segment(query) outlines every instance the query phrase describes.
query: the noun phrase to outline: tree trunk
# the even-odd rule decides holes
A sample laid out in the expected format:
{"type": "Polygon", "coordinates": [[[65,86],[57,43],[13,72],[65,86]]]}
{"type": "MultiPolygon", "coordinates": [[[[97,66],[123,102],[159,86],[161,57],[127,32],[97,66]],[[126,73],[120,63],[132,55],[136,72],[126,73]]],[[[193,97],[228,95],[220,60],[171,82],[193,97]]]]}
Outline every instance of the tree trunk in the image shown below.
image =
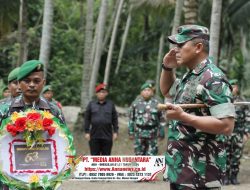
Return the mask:
{"type": "Polygon", "coordinates": [[[115,22],[117,12],[120,2],[120,0],[116,0],[116,2],[112,12],[113,12],[112,15],[111,19],[110,20],[109,26],[106,33],[105,33],[103,45],[103,49],[102,52],[105,50],[106,51],[107,44],[111,34],[113,26],[115,22]]]}
{"type": "Polygon", "coordinates": [[[103,41],[104,27],[106,20],[107,4],[107,0],[102,0],[102,2],[98,18],[99,22],[98,21],[97,26],[98,30],[95,32],[97,32],[96,45],[96,50],[94,59],[92,72],[91,75],[90,86],[89,91],[90,97],[91,99],[94,93],[94,90],[98,75],[100,63],[102,47],[103,47],[103,41]]]}
{"type": "Polygon", "coordinates": [[[44,63],[44,71],[45,77],[46,79],[48,66],[50,50],[52,32],[53,18],[53,0],[45,0],[44,3],[44,12],[43,19],[42,36],[40,48],[40,51],[39,60],[44,63]]]}
{"type": "MultiPolygon", "coordinates": [[[[143,36],[144,38],[144,42],[146,42],[148,33],[149,31],[149,27],[150,29],[149,24],[149,17],[148,13],[145,13],[144,16],[144,32],[143,36]]],[[[145,50],[142,54],[142,57],[143,61],[147,62],[149,58],[148,52],[146,51],[145,50]]]]}
{"type": "Polygon", "coordinates": [[[20,46],[19,55],[18,59],[17,66],[19,66],[27,60],[28,54],[28,47],[27,30],[27,0],[20,0],[19,17],[19,32],[18,39],[20,46]]]}
{"type": "Polygon", "coordinates": [[[164,42],[164,38],[165,34],[163,32],[160,37],[159,44],[158,56],[157,61],[157,65],[156,80],[156,94],[158,97],[160,93],[159,84],[160,77],[161,65],[163,57],[163,52],[164,42]]]}
{"type": "Polygon", "coordinates": [[[117,65],[115,71],[115,75],[117,75],[118,74],[122,59],[124,51],[127,38],[129,29],[130,27],[131,22],[131,18],[132,6],[130,8],[129,14],[127,19],[124,33],[122,38],[122,42],[119,54],[118,59],[117,65]]]}
{"type": "Polygon", "coordinates": [[[87,0],[87,9],[86,22],[85,33],[84,50],[83,55],[84,53],[83,67],[82,78],[82,82],[81,101],[81,110],[84,112],[87,105],[90,100],[89,91],[89,82],[92,66],[91,60],[91,56],[93,36],[93,20],[94,8],[93,1],[91,0],[87,0]]]}
{"type": "Polygon", "coordinates": [[[108,55],[106,63],[105,73],[104,78],[104,83],[108,85],[109,81],[110,69],[112,60],[112,56],[115,43],[115,40],[116,36],[119,23],[119,21],[120,17],[123,4],[124,0],[120,0],[119,6],[118,8],[116,17],[113,29],[110,43],[109,48],[108,55]]]}
{"type": "Polygon", "coordinates": [[[184,0],[184,12],[185,24],[196,24],[198,19],[198,0],[184,0]]]}
{"type": "Polygon", "coordinates": [[[214,63],[218,65],[218,61],[219,45],[220,32],[221,20],[222,1],[223,0],[213,0],[212,11],[211,17],[210,32],[210,49],[209,56],[213,57],[214,61],[214,63]]]}
{"type": "MultiPolygon", "coordinates": [[[[172,30],[171,34],[175,34],[177,31],[178,26],[180,26],[181,17],[183,6],[184,0],[176,0],[175,13],[174,17],[172,30]]],[[[170,43],[170,49],[173,48],[173,44],[170,43]]]]}

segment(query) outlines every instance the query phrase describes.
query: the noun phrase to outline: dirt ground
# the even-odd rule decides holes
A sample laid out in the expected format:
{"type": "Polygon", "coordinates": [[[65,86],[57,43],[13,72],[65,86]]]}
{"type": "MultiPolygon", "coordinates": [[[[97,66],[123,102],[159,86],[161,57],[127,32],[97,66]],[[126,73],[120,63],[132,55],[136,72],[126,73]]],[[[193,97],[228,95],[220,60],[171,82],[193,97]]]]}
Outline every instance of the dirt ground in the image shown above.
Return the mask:
{"type": "MultiPolygon", "coordinates": [[[[125,190],[129,189],[130,190],[156,190],[160,189],[169,190],[169,184],[162,181],[162,174],[159,174],[158,178],[159,180],[155,182],[90,182],[70,179],[64,182],[62,186],[63,190],[110,190],[114,189],[125,190]]],[[[242,184],[235,186],[232,185],[228,186],[224,186],[221,190],[250,190],[250,139],[245,146],[244,150],[244,154],[242,159],[240,169],[239,180],[242,184]]],[[[112,151],[112,155],[133,155],[133,142],[128,139],[127,130],[127,121],[125,117],[120,117],[119,120],[120,125],[119,136],[118,140],[114,142],[112,151]]],[[[78,129],[77,131],[73,132],[75,146],[77,151],[77,155],[89,155],[89,149],[87,141],[84,138],[84,132],[78,129]]],[[[166,149],[167,140],[159,141],[159,155],[163,155],[166,149]]],[[[71,124],[68,125],[72,128],[74,126],[71,124]]]]}

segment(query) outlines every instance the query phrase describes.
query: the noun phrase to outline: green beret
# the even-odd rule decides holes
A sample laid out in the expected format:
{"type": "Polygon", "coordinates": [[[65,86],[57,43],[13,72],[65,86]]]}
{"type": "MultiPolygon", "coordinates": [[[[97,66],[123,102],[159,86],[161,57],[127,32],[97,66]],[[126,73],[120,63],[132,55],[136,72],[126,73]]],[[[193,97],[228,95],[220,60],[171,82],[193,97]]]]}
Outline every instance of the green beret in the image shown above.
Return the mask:
{"type": "Polygon", "coordinates": [[[42,95],[43,94],[48,91],[52,91],[52,86],[51,85],[48,85],[44,86],[44,87],[42,91],[42,95]]]}
{"type": "Polygon", "coordinates": [[[153,86],[151,83],[144,83],[141,87],[141,91],[142,91],[147,88],[151,88],[152,90],[153,86]]]}
{"type": "Polygon", "coordinates": [[[31,73],[35,71],[43,71],[43,66],[44,66],[42,62],[38,60],[31,60],[29,61],[28,61],[22,64],[18,73],[17,81],[18,80],[20,80],[26,77],[31,73]]]}
{"type": "Polygon", "coordinates": [[[8,78],[8,82],[10,82],[14,80],[17,80],[17,78],[20,67],[18,67],[14,69],[9,73],[8,78]]]}
{"type": "Polygon", "coordinates": [[[238,82],[238,80],[237,79],[233,79],[228,82],[232,85],[236,85],[238,82]]]}

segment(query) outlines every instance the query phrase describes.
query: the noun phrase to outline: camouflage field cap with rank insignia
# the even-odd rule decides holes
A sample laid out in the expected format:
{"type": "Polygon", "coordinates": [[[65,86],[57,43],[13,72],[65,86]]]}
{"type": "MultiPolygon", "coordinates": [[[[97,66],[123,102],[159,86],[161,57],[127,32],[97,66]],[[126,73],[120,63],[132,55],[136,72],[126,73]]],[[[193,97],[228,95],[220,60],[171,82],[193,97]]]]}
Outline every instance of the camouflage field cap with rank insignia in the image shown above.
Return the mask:
{"type": "Polygon", "coordinates": [[[42,62],[38,60],[31,60],[29,61],[28,61],[22,64],[20,68],[18,73],[17,80],[21,80],[29,75],[30,73],[38,71],[43,71],[43,68],[44,66],[42,62]]]}
{"type": "Polygon", "coordinates": [[[208,28],[202,26],[196,25],[184,25],[179,27],[178,26],[177,32],[178,33],[170,36],[168,36],[168,38],[169,42],[175,44],[181,44],[191,40],[194,38],[198,38],[197,37],[209,40],[209,32],[208,28]]]}

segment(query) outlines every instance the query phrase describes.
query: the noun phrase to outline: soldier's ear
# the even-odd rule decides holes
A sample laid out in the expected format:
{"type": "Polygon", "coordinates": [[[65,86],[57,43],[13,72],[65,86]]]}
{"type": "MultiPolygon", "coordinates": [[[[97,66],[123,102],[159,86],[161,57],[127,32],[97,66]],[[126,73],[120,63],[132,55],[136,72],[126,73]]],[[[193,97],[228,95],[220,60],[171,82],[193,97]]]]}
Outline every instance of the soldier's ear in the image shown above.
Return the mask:
{"type": "Polygon", "coordinates": [[[195,53],[197,54],[201,52],[202,50],[203,52],[204,46],[202,43],[197,43],[196,45],[196,49],[195,53]]]}

